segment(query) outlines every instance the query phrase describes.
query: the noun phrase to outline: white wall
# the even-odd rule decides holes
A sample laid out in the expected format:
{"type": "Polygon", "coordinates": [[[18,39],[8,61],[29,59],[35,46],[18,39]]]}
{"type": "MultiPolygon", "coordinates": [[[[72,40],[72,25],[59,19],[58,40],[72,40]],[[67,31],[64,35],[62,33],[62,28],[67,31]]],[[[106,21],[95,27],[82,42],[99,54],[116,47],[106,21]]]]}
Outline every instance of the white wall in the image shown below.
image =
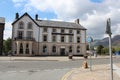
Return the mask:
{"type": "MultiPolygon", "coordinates": [[[[59,35],[57,35],[57,42],[61,42],[61,36],[59,35]]],[[[57,29],[57,33],[60,33],[61,31],[61,29],[57,29]]]]}
{"type": "Polygon", "coordinates": [[[85,30],[81,30],[81,43],[85,43],[86,41],[85,35],[86,36],[85,30]]]}
{"type": "MultiPolygon", "coordinates": [[[[64,42],[68,43],[69,41],[69,37],[68,36],[70,35],[65,35],[65,37],[66,41],[64,42]]],[[[65,29],[65,33],[69,33],[69,29],[65,29]]]]}
{"type": "Polygon", "coordinates": [[[27,16],[22,17],[18,22],[17,22],[13,25],[14,27],[14,32],[13,36],[16,37],[17,37],[18,27],[19,22],[23,21],[24,23],[24,27],[23,32],[24,30],[24,36],[22,37],[27,37],[27,32],[26,34],[27,30],[27,24],[30,22],[32,22],[33,26],[33,39],[34,37],[36,41],[38,41],[38,37],[39,27],[27,16]]]}
{"type": "Polygon", "coordinates": [[[52,42],[52,37],[51,32],[52,34],[52,28],[48,28],[48,33],[47,38],[48,36],[48,42],[52,42]]]}
{"type": "Polygon", "coordinates": [[[78,31],[74,30],[73,31],[74,37],[73,35],[74,41],[73,39],[74,43],[77,43],[77,32],[78,31]]]}

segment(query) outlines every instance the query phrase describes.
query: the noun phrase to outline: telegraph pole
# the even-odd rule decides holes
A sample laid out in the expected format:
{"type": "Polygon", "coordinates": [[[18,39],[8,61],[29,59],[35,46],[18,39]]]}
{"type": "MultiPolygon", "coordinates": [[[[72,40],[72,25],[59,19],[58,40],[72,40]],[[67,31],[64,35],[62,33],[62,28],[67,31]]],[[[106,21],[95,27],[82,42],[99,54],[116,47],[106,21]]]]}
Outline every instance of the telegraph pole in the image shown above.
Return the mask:
{"type": "Polygon", "coordinates": [[[112,50],[111,37],[112,33],[111,32],[111,22],[109,17],[107,20],[106,33],[107,34],[109,35],[109,48],[110,60],[110,69],[111,71],[110,76],[110,80],[113,80],[113,63],[112,54],[112,50]]]}

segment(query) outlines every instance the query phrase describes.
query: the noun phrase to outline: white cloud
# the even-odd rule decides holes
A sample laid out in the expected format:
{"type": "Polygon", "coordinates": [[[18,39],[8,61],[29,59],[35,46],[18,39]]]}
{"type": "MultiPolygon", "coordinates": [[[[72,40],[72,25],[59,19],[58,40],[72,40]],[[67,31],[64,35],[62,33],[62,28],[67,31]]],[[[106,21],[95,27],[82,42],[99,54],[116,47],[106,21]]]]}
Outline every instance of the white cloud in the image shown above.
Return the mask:
{"type": "Polygon", "coordinates": [[[11,39],[12,35],[12,28],[11,23],[13,22],[6,22],[5,24],[4,35],[4,39],[6,39],[10,37],[11,39]]]}
{"type": "MultiPolygon", "coordinates": [[[[113,35],[115,35],[120,34],[120,18],[119,20],[120,16],[120,8],[119,3],[120,5],[120,0],[104,0],[100,3],[94,3],[89,0],[28,0],[26,4],[24,5],[24,9],[27,9],[27,11],[34,11],[34,9],[38,10],[39,11],[47,12],[51,11],[55,13],[56,14],[58,19],[60,20],[69,21],[74,20],[78,18],[80,18],[80,23],[87,28],[87,31],[88,35],[93,36],[95,38],[99,38],[104,37],[105,33],[106,22],[107,18],[109,18],[110,16],[112,23],[112,31],[113,35]]],[[[12,0],[15,2],[19,3],[23,4],[20,2],[19,2],[20,0],[12,0]]],[[[25,0],[22,0],[23,1],[25,0]]]]}

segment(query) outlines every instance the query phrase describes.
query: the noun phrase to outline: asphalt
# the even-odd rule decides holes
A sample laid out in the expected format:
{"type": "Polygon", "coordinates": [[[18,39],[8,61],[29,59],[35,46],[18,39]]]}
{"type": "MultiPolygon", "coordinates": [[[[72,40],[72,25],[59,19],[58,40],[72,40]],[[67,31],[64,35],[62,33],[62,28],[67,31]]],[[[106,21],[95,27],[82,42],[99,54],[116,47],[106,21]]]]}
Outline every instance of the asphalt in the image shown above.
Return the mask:
{"type": "MultiPolygon", "coordinates": [[[[87,79],[92,80],[110,80],[110,65],[108,64],[103,64],[99,65],[95,65],[90,68],[89,64],[87,69],[86,67],[86,69],[82,67],[75,69],[73,69],[67,72],[61,79],[62,80],[89,80],[87,79]]],[[[23,60],[28,61],[40,61],[38,60],[43,61],[65,61],[74,60],[85,59],[82,57],[73,57],[73,59],[69,59],[69,58],[65,56],[66,57],[57,56],[59,57],[53,57],[55,56],[51,57],[21,57],[10,56],[6,57],[0,57],[0,61],[11,61],[9,60],[18,61],[23,61],[21,60],[25,61],[23,60]]],[[[120,80],[120,66],[117,65],[120,65],[120,64],[114,64],[113,67],[114,68],[113,71],[114,74],[113,75],[114,80],[120,80]]],[[[98,56],[97,58],[109,58],[109,56],[98,56]]],[[[97,57],[92,56],[92,58],[96,58],[97,57]]],[[[118,55],[117,58],[120,58],[118,55]]],[[[112,56],[115,57],[117,56],[112,56]]]]}

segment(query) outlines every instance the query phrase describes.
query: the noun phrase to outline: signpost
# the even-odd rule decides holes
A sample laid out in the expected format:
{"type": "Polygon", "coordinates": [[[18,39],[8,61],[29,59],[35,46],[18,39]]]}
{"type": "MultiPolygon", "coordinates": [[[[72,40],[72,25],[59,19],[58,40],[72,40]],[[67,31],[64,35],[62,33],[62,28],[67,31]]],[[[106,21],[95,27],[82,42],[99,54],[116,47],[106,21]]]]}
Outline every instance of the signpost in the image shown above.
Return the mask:
{"type": "Polygon", "coordinates": [[[111,71],[110,76],[110,80],[113,80],[113,62],[112,55],[112,51],[111,47],[112,49],[111,42],[111,34],[112,36],[111,29],[111,22],[109,17],[107,20],[106,33],[107,34],[109,35],[109,48],[110,60],[110,69],[111,71]]]}
{"type": "Polygon", "coordinates": [[[89,43],[89,49],[90,61],[90,71],[92,71],[92,57],[91,59],[92,54],[91,43],[92,41],[93,43],[93,38],[91,36],[87,38],[87,42],[89,43]]]}

